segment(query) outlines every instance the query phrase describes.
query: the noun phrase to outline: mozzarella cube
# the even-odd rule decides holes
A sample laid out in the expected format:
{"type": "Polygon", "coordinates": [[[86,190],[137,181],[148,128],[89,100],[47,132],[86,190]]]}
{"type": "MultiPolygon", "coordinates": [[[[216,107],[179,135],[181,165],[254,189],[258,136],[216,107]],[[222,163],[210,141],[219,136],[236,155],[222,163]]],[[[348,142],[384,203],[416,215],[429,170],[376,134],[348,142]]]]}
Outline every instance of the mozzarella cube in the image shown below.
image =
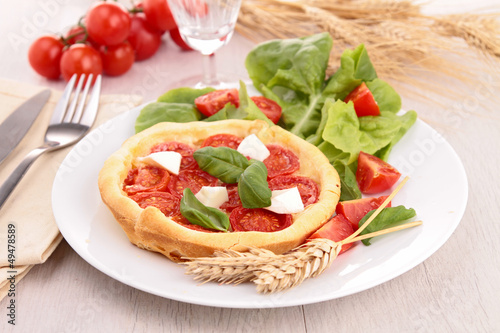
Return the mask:
{"type": "Polygon", "coordinates": [[[271,206],[264,208],[266,209],[279,214],[291,214],[300,212],[304,210],[304,206],[298,189],[297,187],[281,190],[276,190],[272,191],[271,206]]]}
{"type": "Polygon", "coordinates": [[[178,175],[180,167],[182,156],[181,154],[173,151],[164,151],[160,152],[156,152],[144,157],[138,157],[137,160],[144,163],[161,168],[165,169],[171,173],[178,175]]]}
{"type": "Polygon", "coordinates": [[[255,134],[251,134],[242,140],[242,141],[238,147],[237,151],[244,155],[256,160],[263,161],[271,154],[265,145],[255,134]]]}
{"type": "Polygon", "coordinates": [[[211,187],[207,186],[203,186],[198,193],[194,194],[196,198],[207,207],[219,208],[223,203],[229,200],[227,191],[226,187],[220,186],[211,187]]]}

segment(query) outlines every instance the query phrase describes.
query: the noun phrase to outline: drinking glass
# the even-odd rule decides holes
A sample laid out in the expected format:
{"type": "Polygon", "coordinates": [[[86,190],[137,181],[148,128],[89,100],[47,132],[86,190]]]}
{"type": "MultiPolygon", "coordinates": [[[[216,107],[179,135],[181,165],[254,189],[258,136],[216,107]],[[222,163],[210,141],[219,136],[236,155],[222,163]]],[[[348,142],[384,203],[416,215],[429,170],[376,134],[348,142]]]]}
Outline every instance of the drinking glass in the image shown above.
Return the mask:
{"type": "Polygon", "coordinates": [[[209,87],[219,87],[224,84],[222,77],[217,74],[215,58],[215,52],[221,47],[229,42],[233,34],[239,11],[242,0],[168,0],[169,6],[178,27],[181,36],[191,48],[198,51],[202,54],[203,64],[203,75],[195,78],[191,78],[192,83],[190,85],[198,88],[209,87]]]}

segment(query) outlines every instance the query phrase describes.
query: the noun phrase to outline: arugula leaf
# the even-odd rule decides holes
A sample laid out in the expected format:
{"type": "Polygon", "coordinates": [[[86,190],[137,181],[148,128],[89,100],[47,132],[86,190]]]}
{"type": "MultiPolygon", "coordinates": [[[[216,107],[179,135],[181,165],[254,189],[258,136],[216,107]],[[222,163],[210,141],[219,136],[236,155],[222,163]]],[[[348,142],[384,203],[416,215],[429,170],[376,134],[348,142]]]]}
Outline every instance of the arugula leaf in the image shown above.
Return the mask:
{"type": "Polygon", "coordinates": [[[205,171],[211,175],[219,179],[225,183],[231,184],[237,182],[241,175],[250,164],[247,158],[236,150],[226,147],[203,147],[203,148],[196,150],[193,154],[194,159],[196,160],[201,170],[205,171]]]}
{"type": "MultiPolygon", "coordinates": [[[[416,216],[415,210],[411,208],[408,209],[401,205],[394,207],[387,207],[382,210],[375,218],[359,235],[362,235],[377,231],[382,230],[396,226],[416,216]]],[[[359,227],[361,227],[376,210],[372,210],[365,215],[359,222],[359,227]]],[[[370,242],[371,238],[369,238],[361,241],[367,246],[371,244],[370,242]]]]}
{"type": "Polygon", "coordinates": [[[357,183],[356,177],[353,171],[347,166],[343,163],[337,159],[333,164],[339,175],[340,180],[341,184],[341,190],[340,201],[345,201],[349,200],[360,199],[362,195],[357,183]]]}
{"type": "Polygon", "coordinates": [[[272,194],[267,181],[267,176],[268,174],[267,169],[263,162],[257,160],[251,159],[250,164],[241,175],[238,182],[238,191],[243,207],[248,208],[259,208],[271,206],[271,196],[272,194]]]}
{"type": "Polygon", "coordinates": [[[185,188],[183,192],[183,196],[180,203],[180,212],[189,222],[209,229],[213,229],[227,232],[230,224],[228,216],[218,209],[206,206],[198,200],[189,188],[185,188]]]}
{"type": "Polygon", "coordinates": [[[163,122],[176,122],[183,123],[201,120],[201,114],[192,104],[177,103],[153,102],[145,106],[141,111],[135,122],[135,132],[137,133],[158,123],[163,122]]]}

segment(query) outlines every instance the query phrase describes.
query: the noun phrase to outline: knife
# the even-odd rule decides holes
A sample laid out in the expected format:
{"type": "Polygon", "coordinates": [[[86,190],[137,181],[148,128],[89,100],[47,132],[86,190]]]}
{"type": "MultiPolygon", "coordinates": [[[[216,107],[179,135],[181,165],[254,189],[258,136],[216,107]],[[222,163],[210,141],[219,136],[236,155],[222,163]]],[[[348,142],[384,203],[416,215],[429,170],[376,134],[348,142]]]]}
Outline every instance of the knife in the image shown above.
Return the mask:
{"type": "Polygon", "coordinates": [[[18,144],[28,131],[48,100],[51,94],[51,89],[45,89],[22,104],[9,115],[0,126],[0,164],[18,144]]]}

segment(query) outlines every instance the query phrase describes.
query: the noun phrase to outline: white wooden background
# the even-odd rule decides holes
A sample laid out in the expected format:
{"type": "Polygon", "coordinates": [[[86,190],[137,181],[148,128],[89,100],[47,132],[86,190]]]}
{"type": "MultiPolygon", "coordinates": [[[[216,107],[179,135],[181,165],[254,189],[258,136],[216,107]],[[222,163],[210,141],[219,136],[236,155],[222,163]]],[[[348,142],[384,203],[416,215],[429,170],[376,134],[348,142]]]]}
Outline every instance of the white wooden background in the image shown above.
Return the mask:
{"type": "MultiPolygon", "coordinates": [[[[500,332],[500,244],[500,222],[498,166],[500,162],[500,116],[497,99],[484,98],[476,92],[486,86],[500,96],[500,77],[483,77],[463,99],[449,100],[431,107],[415,97],[403,95],[404,109],[414,109],[449,141],[464,162],[469,182],[469,201],[464,217],[456,231],[444,245],[427,260],[408,272],[388,282],[360,293],[334,300],[310,305],[270,309],[231,309],[199,306],[166,299],[140,291],[116,281],[97,270],[81,259],[64,240],[47,262],[34,268],[18,285],[16,327],[7,324],[6,309],[8,297],[0,303],[0,332],[188,332],[334,332],[500,332]],[[458,121],[447,124],[446,107],[452,103],[467,103],[477,101],[467,113],[458,113],[458,121]]],[[[93,1],[87,0],[26,0],[18,2],[4,0],[0,5],[0,77],[62,89],[64,82],[49,82],[36,75],[28,66],[26,56],[29,43],[44,31],[61,31],[77,20],[93,1]],[[8,37],[14,34],[21,36],[15,43],[8,37]]],[[[197,54],[180,52],[166,36],[164,43],[154,59],[133,65],[131,72],[119,78],[105,80],[103,93],[134,93],[143,95],[145,101],[153,99],[165,91],[165,77],[198,73],[198,67],[182,65],[199,62],[197,54]]],[[[253,44],[236,34],[231,44],[218,52],[219,66],[246,77],[243,59],[253,44]]],[[[462,12],[487,7],[500,11],[500,6],[496,0],[461,1],[431,0],[427,8],[430,13],[462,12]]]]}

